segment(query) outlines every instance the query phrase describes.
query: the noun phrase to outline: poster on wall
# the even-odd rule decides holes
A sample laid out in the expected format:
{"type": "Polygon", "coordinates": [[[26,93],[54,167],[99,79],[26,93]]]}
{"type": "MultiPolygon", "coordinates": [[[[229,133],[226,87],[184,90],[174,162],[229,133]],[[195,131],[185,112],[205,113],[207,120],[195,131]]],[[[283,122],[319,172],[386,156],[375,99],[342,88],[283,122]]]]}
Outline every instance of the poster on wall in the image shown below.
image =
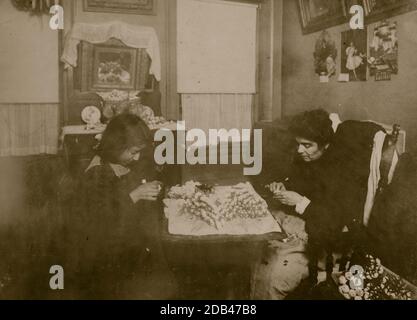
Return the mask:
{"type": "Polygon", "coordinates": [[[336,68],[336,63],[337,51],[335,43],[331,38],[330,34],[326,31],[323,31],[320,35],[315,44],[314,59],[314,65],[315,73],[320,76],[320,82],[327,82],[330,77],[335,74],[336,68]]]}
{"type": "Polygon", "coordinates": [[[366,81],[366,67],[367,63],[366,59],[367,45],[367,34],[366,29],[362,30],[351,30],[342,32],[341,37],[341,74],[349,74],[349,81],[366,81]]]}
{"type": "MultiPolygon", "coordinates": [[[[374,28],[372,40],[370,44],[369,57],[368,61],[370,70],[370,75],[376,77],[376,79],[380,79],[382,74],[398,74],[398,47],[397,26],[397,22],[391,22],[383,21],[374,28]]],[[[389,80],[387,76],[382,78],[389,80]]]]}

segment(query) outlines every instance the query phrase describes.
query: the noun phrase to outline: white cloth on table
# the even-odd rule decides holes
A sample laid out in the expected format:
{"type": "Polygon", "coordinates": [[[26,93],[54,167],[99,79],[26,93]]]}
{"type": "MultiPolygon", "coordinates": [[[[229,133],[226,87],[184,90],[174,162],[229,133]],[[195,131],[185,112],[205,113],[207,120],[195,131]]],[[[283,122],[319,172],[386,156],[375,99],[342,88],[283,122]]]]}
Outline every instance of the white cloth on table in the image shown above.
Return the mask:
{"type": "Polygon", "coordinates": [[[85,23],[75,23],[67,39],[66,39],[61,61],[65,63],[65,68],[77,66],[77,57],[78,59],[77,47],[80,41],[86,41],[90,43],[96,44],[105,42],[112,38],[115,38],[120,40],[129,47],[146,49],[151,59],[150,73],[154,75],[157,81],[161,81],[161,64],[160,51],[158,39],[156,32],[152,27],[148,27],[133,25],[117,21],[97,24],[85,23]]]}

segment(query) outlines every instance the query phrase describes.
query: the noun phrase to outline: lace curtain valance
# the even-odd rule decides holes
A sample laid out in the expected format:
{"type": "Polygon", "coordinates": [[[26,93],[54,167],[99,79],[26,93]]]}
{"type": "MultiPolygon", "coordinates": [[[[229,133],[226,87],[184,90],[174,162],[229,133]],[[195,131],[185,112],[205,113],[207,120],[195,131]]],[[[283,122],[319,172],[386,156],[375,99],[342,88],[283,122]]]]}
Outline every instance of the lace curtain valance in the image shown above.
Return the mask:
{"type": "Polygon", "coordinates": [[[161,67],[159,43],[155,30],[151,27],[147,27],[132,25],[116,21],[116,22],[98,24],[80,23],[75,23],[65,43],[64,49],[61,61],[65,63],[67,68],[70,66],[77,67],[77,47],[80,41],[86,41],[93,44],[102,43],[107,41],[112,38],[118,39],[128,46],[134,48],[141,48],[145,49],[151,59],[150,73],[154,75],[158,82],[161,78],[161,67]]]}

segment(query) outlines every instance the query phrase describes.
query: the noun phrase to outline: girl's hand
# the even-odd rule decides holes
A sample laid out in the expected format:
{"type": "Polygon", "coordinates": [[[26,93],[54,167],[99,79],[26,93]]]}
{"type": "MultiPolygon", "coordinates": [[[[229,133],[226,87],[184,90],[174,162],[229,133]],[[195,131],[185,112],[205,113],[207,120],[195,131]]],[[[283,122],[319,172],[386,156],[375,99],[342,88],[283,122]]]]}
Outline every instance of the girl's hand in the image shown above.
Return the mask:
{"type": "Polygon", "coordinates": [[[154,182],[145,183],[139,186],[129,194],[133,202],[136,203],[140,200],[156,201],[162,189],[162,183],[158,181],[152,181],[154,182]]]}
{"type": "Polygon", "coordinates": [[[291,191],[286,191],[284,190],[274,195],[274,198],[281,202],[282,204],[290,206],[295,206],[300,202],[303,200],[303,196],[295,192],[291,191]]]}
{"type": "Polygon", "coordinates": [[[272,182],[272,183],[266,186],[274,195],[277,195],[279,192],[284,191],[286,190],[285,185],[281,182],[272,182]]]}

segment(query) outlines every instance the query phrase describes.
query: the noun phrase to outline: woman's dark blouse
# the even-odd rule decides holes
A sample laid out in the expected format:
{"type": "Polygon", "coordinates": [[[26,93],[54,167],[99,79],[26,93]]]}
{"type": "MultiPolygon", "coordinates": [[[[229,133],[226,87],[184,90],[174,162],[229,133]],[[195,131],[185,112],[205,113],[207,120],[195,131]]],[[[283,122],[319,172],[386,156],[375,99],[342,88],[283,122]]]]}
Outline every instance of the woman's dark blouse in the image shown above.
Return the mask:
{"type": "Polygon", "coordinates": [[[343,220],[340,214],[340,195],[336,192],[340,186],[340,181],[335,177],[339,176],[335,172],[336,168],[329,162],[327,157],[323,156],[321,159],[311,162],[295,161],[293,165],[287,181],[285,184],[287,190],[295,191],[303,196],[308,198],[311,202],[302,215],[302,217],[306,222],[306,231],[311,239],[311,241],[327,241],[335,236],[342,228],[343,220]]]}
{"type": "Polygon", "coordinates": [[[285,184],[287,189],[298,193],[308,198],[311,202],[302,215],[306,222],[306,230],[311,240],[317,242],[324,242],[331,245],[338,239],[344,226],[352,227],[362,222],[364,204],[366,199],[367,187],[369,172],[369,163],[372,151],[374,134],[384,129],[375,123],[352,121],[346,121],[339,126],[332,144],[320,159],[312,162],[295,161],[288,175],[288,180],[285,184]]]}

